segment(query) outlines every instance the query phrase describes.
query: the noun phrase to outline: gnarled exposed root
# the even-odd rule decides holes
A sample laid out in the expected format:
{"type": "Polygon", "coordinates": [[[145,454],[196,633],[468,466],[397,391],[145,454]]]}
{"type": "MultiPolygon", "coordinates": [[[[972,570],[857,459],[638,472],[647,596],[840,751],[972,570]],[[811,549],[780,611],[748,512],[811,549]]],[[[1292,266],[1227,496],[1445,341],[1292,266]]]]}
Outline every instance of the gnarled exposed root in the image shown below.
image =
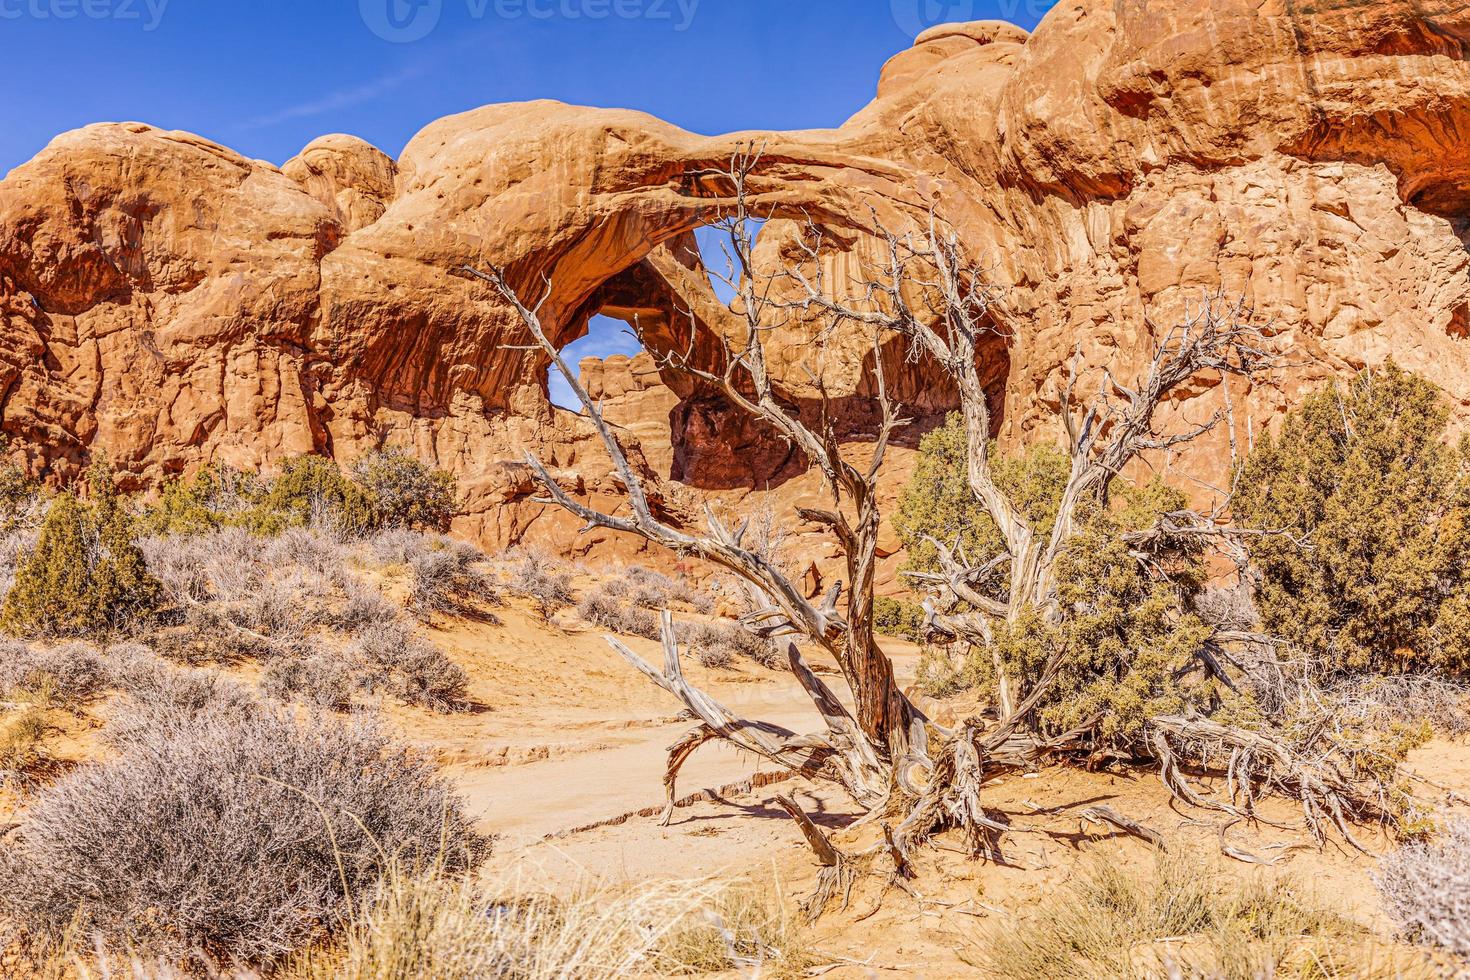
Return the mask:
{"type": "Polygon", "coordinates": [[[790,650],[792,668],[829,726],[829,733],[799,735],[779,726],[740,718],[685,679],[671,614],[663,612],[661,630],[665,659],[663,671],[655,669],[615,637],[606,637],[607,642],[636,669],[681,701],[701,723],[670,747],[664,782],[668,804],[665,820],[671,815],[678,773],[685,762],[703,744],[720,739],[802,775],[838,783],[863,805],[873,806],[887,796],[889,780],[879,759],[839,700],[806,665],[793,644],[790,650]]]}
{"type": "MultiPolygon", "coordinates": [[[[972,857],[997,852],[1003,834],[1029,832],[987,814],[980,797],[983,785],[1002,773],[1032,768],[1051,756],[1084,756],[1093,746],[1093,732],[1100,719],[1089,719],[1074,730],[1048,740],[1026,730],[1019,720],[1030,707],[1028,698],[1002,723],[990,726],[972,717],[956,733],[916,721],[908,753],[891,765],[865,736],[842,701],[808,666],[794,643],[787,649],[791,668],[826,724],[826,733],[798,734],[780,727],[739,718],[684,678],[671,615],[664,612],[662,626],[665,663],[660,672],[614,637],[607,640],[626,660],[688,707],[700,723],[671,746],[664,781],[666,794],[665,823],[672,817],[678,771],[707,742],[722,740],[764,758],[793,773],[838,784],[869,812],[864,822],[894,816],[898,826],[884,825],[886,849],[900,878],[905,877],[910,850],[944,831],[959,830],[972,857]]],[[[1274,792],[1300,801],[1302,825],[1320,845],[1330,827],[1355,848],[1363,849],[1350,824],[1388,817],[1381,786],[1348,776],[1330,757],[1308,758],[1271,734],[1226,726],[1204,717],[1177,715],[1152,719],[1146,735],[1164,785],[1175,798],[1192,807],[1224,813],[1233,822],[1246,819],[1269,823],[1256,808],[1261,795],[1274,792]],[[1224,763],[1225,793],[1202,792],[1187,779],[1180,766],[1184,762],[1224,763]]],[[[852,864],[788,798],[778,799],[800,828],[822,864],[817,891],[805,905],[815,916],[840,894],[846,900],[856,875],[852,864]]],[[[1083,820],[1102,822],[1162,848],[1164,840],[1157,832],[1109,808],[1098,806],[1082,811],[1083,820]]],[[[1267,861],[1230,847],[1222,838],[1222,851],[1239,860],[1267,861]]]]}
{"type": "Polygon", "coordinates": [[[776,795],[776,801],[796,822],[821,865],[814,892],[801,902],[803,911],[811,922],[821,916],[839,894],[842,898],[842,909],[846,908],[850,902],[852,888],[856,878],[856,872],[849,858],[836,848],[822,831],[788,795],[776,795]]]}
{"type": "Polygon", "coordinates": [[[1175,797],[1192,806],[1220,811],[1238,819],[1262,820],[1254,804],[1261,791],[1275,791],[1299,801],[1303,812],[1302,825],[1319,844],[1326,842],[1325,826],[1330,824],[1355,849],[1366,850],[1353,834],[1349,823],[1388,818],[1374,789],[1349,778],[1328,759],[1310,760],[1302,757],[1282,741],[1263,733],[1227,726],[1203,717],[1161,716],[1151,721],[1150,743],[1158,757],[1161,780],[1175,797]],[[1229,757],[1226,769],[1229,800],[1205,796],[1190,787],[1178,768],[1180,755],[1203,760],[1212,755],[1229,757]]]}
{"type": "Polygon", "coordinates": [[[660,821],[660,826],[668,826],[672,820],[677,801],[676,786],[678,774],[683,765],[698,748],[710,741],[718,740],[721,736],[718,731],[706,724],[702,724],[684,735],[668,749],[669,754],[664,779],[666,798],[666,806],[660,821]]]}
{"type": "Polygon", "coordinates": [[[946,829],[954,828],[963,831],[970,854],[978,856],[989,846],[993,848],[997,837],[1011,828],[986,816],[981,800],[981,788],[985,780],[987,759],[984,746],[979,736],[978,720],[972,719],[966,722],[958,734],[944,743],[930,765],[930,779],[907,816],[894,833],[895,846],[904,854],[913,846],[946,829]]]}
{"type": "Polygon", "coordinates": [[[1082,810],[1077,816],[1085,822],[1099,822],[1109,824],[1126,833],[1148,842],[1162,850],[1167,850],[1166,841],[1158,832],[1118,812],[1109,806],[1095,805],[1082,810]]]}

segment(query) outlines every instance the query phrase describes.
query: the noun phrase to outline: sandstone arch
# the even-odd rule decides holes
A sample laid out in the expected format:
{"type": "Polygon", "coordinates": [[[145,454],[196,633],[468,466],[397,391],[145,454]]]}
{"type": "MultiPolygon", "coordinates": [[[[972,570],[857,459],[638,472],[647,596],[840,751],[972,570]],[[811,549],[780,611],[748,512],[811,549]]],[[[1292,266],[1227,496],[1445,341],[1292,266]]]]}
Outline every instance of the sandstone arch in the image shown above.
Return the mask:
{"type": "MultiPolygon", "coordinates": [[[[753,138],[767,149],[751,187],[776,216],[860,229],[869,205],[890,222],[925,214],[936,201],[1005,291],[996,313],[1012,338],[999,437],[1007,444],[1055,437],[1056,386],[1073,351],[1127,373],[1150,344],[1150,321],[1169,322],[1208,291],[1244,292],[1294,347],[1294,368],[1269,385],[1234,391],[1239,443],[1321,379],[1393,356],[1449,391],[1461,420],[1470,418],[1470,366],[1464,328],[1470,296],[1466,151],[1457,136],[1470,122],[1470,15],[1449,0],[1264,4],[1246,0],[1065,0],[1030,34],[1004,24],[951,25],[930,32],[883,68],[874,102],[836,130],[699,137],[639,113],[540,103],[486,107],[432,123],[393,161],[351,137],[324,137],[279,169],[196,137],[128,122],[66,133],[0,183],[0,391],[4,431],[35,472],[65,482],[98,450],[106,448],[134,489],[214,459],[258,468],[296,451],[330,452],[344,459],[389,440],[456,472],[471,492],[463,530],[499,544],[547,524],[514,461],[538,447],[593,492],[608,476],[579,451],[588,434],[546,405],[535,355],[502,349],[521,340],[508,309],[445,274],[458,263],[500,264],[524,286],[549,273],[557,286],[547,322],[569,337],[587,311],[647,299],[650,272],[681,276],[666,259],[722,193],[712,173],[753,138]]],[[[1169,462],[1170,471],[1216,480],[1227,458],[1225,432],[1169,462]]],[[[1210,414],[1223,393],[1202,389],[1169,408],[1187,420],[1210,414]]],[[[920,374],[905,377],[916,401],[933,391],[920,374]]],[[[781,380],[800,399],[801,374],[781,380]]]]}

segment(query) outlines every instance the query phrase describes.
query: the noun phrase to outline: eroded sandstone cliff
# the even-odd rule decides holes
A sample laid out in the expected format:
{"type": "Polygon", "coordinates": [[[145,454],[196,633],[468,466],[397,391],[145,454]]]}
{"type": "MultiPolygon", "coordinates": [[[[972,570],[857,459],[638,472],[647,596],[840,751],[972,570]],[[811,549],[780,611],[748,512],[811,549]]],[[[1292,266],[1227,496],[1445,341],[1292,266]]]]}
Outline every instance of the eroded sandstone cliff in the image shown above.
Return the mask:
{"type": "MultiPolygon", "coordinates": [[[[138,489],[212,460],[265,469],[286,454],[321,451],[345,460],[384,443],[402,445],[459,476],[468,493],[460,529],[495,546],[531,535],[564,548],[608,547],[534,502],[524,452],[540,452],[576,491],[612,507],[617,489],[584,423],[547,403],[544,358],[529,352],[513,311],[482,288],[448,273],[463,263],[504,265],[528,295],[553,282],[542,314],[559,343],[571,342],[597,312],[637,320],[654,352],[693,341],[699,356],[714,356],[726,317],[692,248],[691,231],[717,215],[722,189],[708,174],[753,140],[764,148],[751,188],[768,222],[758,252],[774,264],[802,216],[832,229],[823,263],[839,282],[871,251],[870,207],[894,223],[923,217],[932,206],[960,232],[1000,286],[997,344],[986,355],[1003,442],[1056,438],[1057,387],[1073,354],[1126,377],[1161,331],[1214,291],[1245,295],[1292,355],[1269,383],[1231,391],[1234,437],[1241,446],[1310,386],[1389,356],[1438,382],[1470,417],[1470,143],[1469,10],[1447,0],[1075,0],[1058,4],[1032,36],[1010,24],[978,23],[933,29],[882,69],[875,101],[837,130],[698,137],[639,113],[535,103],[486,107],[429,124],[395,161],[354,137],[325,136],[279,169],[193,136],[125,122],[66,133],[0,183],[0,381],[4,431],[35,472],[65,482],[102,449],[138,489]]],[[[816,487],[785,445],[649,357],[590,367],[588,380],[644,449],[648,467],[684,487],[749,507],[752,490],[800,497],[816,487]]],[[[817,373],[857,444],[872,421],[866,339],[836,337],[817,373]]],[[[896,350],[886,350],[898,395],[922,422],[943,416],[950,394],[896,350]]],[[[794,325],[776,333],[776,374],[793,402],[815,399],[808,338],[794,325]]],[[[1229,426],[1159,466],[1201,482],[1217,482],[1228,468],[1229,426]]],[[[1227,402],[1205,383],[1168,409],[1177,424],[1201,421],[1227,402]]]]}

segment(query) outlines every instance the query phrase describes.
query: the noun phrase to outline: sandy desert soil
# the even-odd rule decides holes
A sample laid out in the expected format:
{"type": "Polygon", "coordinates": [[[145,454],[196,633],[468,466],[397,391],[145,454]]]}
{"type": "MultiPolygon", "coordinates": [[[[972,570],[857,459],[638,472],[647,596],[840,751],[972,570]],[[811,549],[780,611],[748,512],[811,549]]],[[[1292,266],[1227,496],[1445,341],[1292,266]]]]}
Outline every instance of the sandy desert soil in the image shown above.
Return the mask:
{"type": "MultiPolygon", "coordinates": [[[[857,849],[872,841],[871,830],[844,831],[858,813],[841,794],[794,780],[760,786],[773,767],[719,745],[705,746],[683,770],[680,797],[711,789],[710,798],[677,808],[669,827],[660,821],[665,748],[688,729],[674,700],[638,675],[569,610],[548,624],[527,608],[505,609],[501,625],[455,624],[434,637],[473,674],[478,713],[445,717],[398,709],[392,717],[405,734],[436,749],[484,830],[499,834],[494,873],[516,872],[539,888],[568,888],[590,876],[622,884],[658,878],[754,875],[797,895],[810,890],[815,862],[773,796],[790,792],[839,842],[857,849]]],[[[825,976],[979,976],[973,965],[984,924],[1023,919],[1034,902],[1067,880],[1089,854],[1137,864],[1152,861],[1150,845],[1078,819],[1078,810],[1104,803],[1162,832],[1171,847],[1218,854],[1219,815],[1180,809],[1153,776],[1052,769],[989,787],[987,801],[1020,825],[1051,831],[1050,835],[1012,835],[1004,847],[1005,864],[971,861],[956,851],[936,851],[925,856],[912,895],[871,881],[858,887],[847,910],[828,914],[814,930],[817,947],[843,963],[825,976]]],[[[1285,855],[1279,866],[1354,918],[1386,932],[1369,875],[1375,860],[1336,843],[1319,849],[1300,834],[1263,825],[1230,827],[1230,844],[1261,855],[1285,855]]],[[[779,674],[749,664],[732,671],[707,671],[691,663],[690,678],[737,713],[803,731],[821,725],[805,696],[779,674]]],[[[1417,751],[1412,763],[1451,789],[1470,796],[1470,746],[1437,741],[1417,751]]],[[[916,647],[890,642],[901,683],[911,681],[919,659],[916,647]]],[[[628,646],[655,663],[661,654],[655,641],[628,639],[628,646]]],[[[1385,837],[1368,828],[1360,836],[1371,850],[1389,846],[1385,837]]],[[[1284,822],[1293,818],[1291,806],[1274,802],[1264,812],[1284,822]]],[[[1276,874],[1280,871],[1231,863],[1242,874],[1276,874]]]]}

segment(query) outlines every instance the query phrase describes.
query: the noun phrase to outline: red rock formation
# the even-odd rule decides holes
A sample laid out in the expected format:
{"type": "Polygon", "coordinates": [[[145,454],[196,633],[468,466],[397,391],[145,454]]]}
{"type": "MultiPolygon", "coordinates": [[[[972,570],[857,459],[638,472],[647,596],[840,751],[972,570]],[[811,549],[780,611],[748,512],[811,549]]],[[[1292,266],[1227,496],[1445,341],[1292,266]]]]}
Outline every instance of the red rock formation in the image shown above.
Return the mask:
{"type": "MultiPolygon", "coordinates": [[[[711,220],[721,187],[705,174],[754,138],[766,148],[752,188],[773,219],[760,239],[760,261],[776,264],[798,217],[810,214],[833,231],[825,264],[834,280],[851,273],[874,244],[863,232],[871,204],[896,223],[940,209],[1005,289],[996,314],[1004,335],[987,355],[1005,443],[1056,438],[1057,383],[1074,351],[1125,376],[1165,327],[1214,290],[1246,295],[1292,353],[1291,366],[1267,385],[1233,391],[1239,443],[1322,379],[1389,357],[1432,378],[1470,416],[1469,150],[1458,135],[1470,121],[1470,13],[1448,0],[1288,3],[1271,0],[1076,0],[1057,5],[1034,34],[993,22],[936,28],[883,67],[876,100],[838,130],[700,138],[637,112],[585,109],[547,102],[487,107],[430,124],[395,162],[353,137],[324,137],[279,170],[194,137],[132,124],[95,126],[63,136],[0,184],[0,378],[4,430],[39,473],[69,480],[92,452],[105,449],[136,487],[214,459],[255,467],[309,449],[348,459],[386,440],[456,472],[469,490],[463,530],[500,544],[530,533],[564,543],[576,528],[531,503],[523,452],[537,450],[589,497],[616,497],[604,460],[578,419],[547,404],[544,359],[513,347],[526,341],[513,313],[479,286],[447,274],[458,263],[503,264],[528,295],[552,280],[543,315],[559,343],[575,339],[595,312],[638,319],[651,346],[684,345],[693,311],[696,357],[712,359],[729,324],[690,251],[690,230],[711,220]]],[[[812,488],[788,449],[682,378],[655,383],[643,358],[590,370],[615,419],[647,444],[649,466],[733,503],[753,487],[796,496],[812,488]]],[[[858,443],[869,423],[866,340],[836,337],[820,373],[858,443]]],[[[812,399],[810,346],[799,324],[779,332],[775,369],[791,399],[812,399]]],[[[909,411],[935,418],[948,406],[945,388],[886,350],[909,411]]],[[[1166,464],[1210,481],[1225,471],[1226,431],[1166,464]]],[[[1170,412],[1196,422],[1223,405],[1222,393],[1204,385],[1170,412]]]]}
{"type": "Polygon", "coordinates": [[[384,153],[356,137],[338,134],[317,138],[281,168],[282,172],[330,210],[347,233],[353,232],[377,222],[396,197],[397,163],[384,153]]]}

